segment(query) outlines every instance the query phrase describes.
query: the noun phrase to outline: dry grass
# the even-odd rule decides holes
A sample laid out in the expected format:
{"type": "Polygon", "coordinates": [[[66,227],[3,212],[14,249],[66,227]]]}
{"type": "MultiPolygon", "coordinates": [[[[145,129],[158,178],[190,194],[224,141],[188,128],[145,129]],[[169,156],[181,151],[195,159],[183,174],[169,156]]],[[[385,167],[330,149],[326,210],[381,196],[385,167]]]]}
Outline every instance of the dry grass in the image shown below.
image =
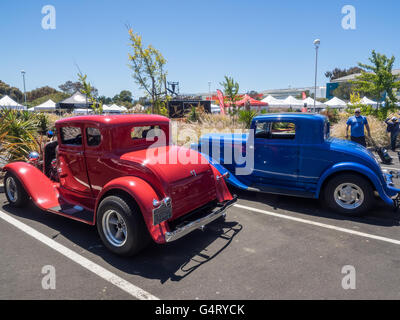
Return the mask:
{"type": "Polygon", "coordinates": [[[182,146],[188,146],[192,143],[197,143],[202,135],[209,133],[239,133],[248,132],[244,125],[232,117],[227,115],[213,114],[202,114],[199,121],[195,122],[171,120],[172,126],[172,139],[175,144],[182,146]]]}

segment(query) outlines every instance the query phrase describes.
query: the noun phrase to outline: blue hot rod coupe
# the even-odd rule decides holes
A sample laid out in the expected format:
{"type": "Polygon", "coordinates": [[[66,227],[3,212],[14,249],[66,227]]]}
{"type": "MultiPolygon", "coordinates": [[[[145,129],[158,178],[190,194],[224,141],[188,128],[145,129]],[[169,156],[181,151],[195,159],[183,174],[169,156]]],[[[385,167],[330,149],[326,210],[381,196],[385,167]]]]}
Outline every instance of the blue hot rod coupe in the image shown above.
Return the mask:
{"type": "Polygon", "coordinates": [[[377,193],[384,202],[397,208],[399,203],[399,189],[395,187],[392,180],[396,173],[392,172],[388,173],[382,169],[372,153],[362,146],[350,141],[330,137],[330,123],[325,116],[314,114],[286,113],[288,114],[271,114],[256,116],[252,121],[249,133],[243,134],[223,134],[215,133],[202,136],[198,144],[192,144],[192,148],[203,153],[228,181],[232,185],[240,189],[302,197],[321,199],[325,205],[340,213],[352,216],[357,216],[367,213],[374,201],[374,193],[377,193]]]}

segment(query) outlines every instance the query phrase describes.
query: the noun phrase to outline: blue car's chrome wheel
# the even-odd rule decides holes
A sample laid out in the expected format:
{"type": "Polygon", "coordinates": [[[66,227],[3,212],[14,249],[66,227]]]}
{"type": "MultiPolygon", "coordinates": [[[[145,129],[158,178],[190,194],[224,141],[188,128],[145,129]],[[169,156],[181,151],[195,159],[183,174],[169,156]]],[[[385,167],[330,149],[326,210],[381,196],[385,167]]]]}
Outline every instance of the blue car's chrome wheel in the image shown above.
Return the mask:
{"type": "Polygon", "coordinates": [[[336,175],[329,179],[324,186],[321,198],[325,205],[337,212],[349,216],[360,216],[367,213],[372,206],[374,201],[374,190],[370,181],[365,177],[357,173],[344,172],[336,175]]]}
{"type": "Polygon", "coordinates": [[[351,183],[342,183],[335,189],[334,194],[334,198],[337,204],[341,207],[345,209],[355,209],[362,205],[364,198],[364,193],[360,187],[355,184],[351,183]]]}

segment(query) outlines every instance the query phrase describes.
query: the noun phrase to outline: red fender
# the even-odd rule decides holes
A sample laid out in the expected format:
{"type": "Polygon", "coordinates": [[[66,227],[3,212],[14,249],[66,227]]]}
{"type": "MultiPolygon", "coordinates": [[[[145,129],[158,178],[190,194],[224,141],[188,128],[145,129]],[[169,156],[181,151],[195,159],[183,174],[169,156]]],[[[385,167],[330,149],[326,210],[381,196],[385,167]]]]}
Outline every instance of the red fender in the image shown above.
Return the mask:
{"type": "Polygon", "coordinates": [[[40,208],[44,210],[54,207],[59,205],[58,198],[57,184],[52,181],[42,172],[37,168],[30,164],[25,162],[13,162],[4,166],[2,170],[12,172],[19,180],[28,194],[32,199],[35,204],[40,208]]]}
{"type": "Polygon", "coordinates": [[[168,225],[164,222],[154,226],[152,217],[153,203],[153,199],[161,200],[152,187],[144,180],[133,176],[128,176],[124,177],[120,177],[110,181],[106,184],[97,198],[95,208],[96,208],[95,217],[96,218],[97,209],[101,199],[109,190],[122,190],[128,193],[137,203],[142,213],[146,225],[151,236],[156,243],[165,243],[165,232],[169,231],[168,225]]]}
{"type": "Polygon", "coordinates": [[[214,179],[215,181],[217,198],[218,202],[222,202],[228,200],[232,200],[233,198],[228,188],[224,179],[225,178],[216,179],[217,176],[221,177],[221,175],[217,169],[213,166],[211,166],[214,175],[214,179]]]}

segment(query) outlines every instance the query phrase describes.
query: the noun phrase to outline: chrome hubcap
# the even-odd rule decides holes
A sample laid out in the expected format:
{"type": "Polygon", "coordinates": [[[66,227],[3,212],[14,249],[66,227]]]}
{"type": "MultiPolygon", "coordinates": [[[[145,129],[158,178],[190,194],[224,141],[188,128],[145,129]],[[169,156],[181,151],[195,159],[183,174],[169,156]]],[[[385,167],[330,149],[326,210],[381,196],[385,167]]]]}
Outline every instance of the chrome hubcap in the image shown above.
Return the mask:
{"type": "Polygon", "coordinates": [[[11,202],[16,202],[18,198],[17,187],[16,183],[13,177],[8,177],[6,181],[6,190],[8,197],[11,202]]]}
{"type": "Polygon", "coordinates": [[[107,239],[112,245],[116,247],[120,247],[124,245],[127,239],[127,229],[125,221],[122,217],[117,211],[110,209],[105,212],[102,219],[102,227],[105,235],[107,239]]]}
{"type": "Polygon", "coordinates": [[[361,188],[355,184],[349,183],[343,183],[336,188],[334,192],[334,197],[337,204],[343,208],[348,209],[354,209],[358,207],[363,203],[364,199],[364,194],[361,188]]]}

